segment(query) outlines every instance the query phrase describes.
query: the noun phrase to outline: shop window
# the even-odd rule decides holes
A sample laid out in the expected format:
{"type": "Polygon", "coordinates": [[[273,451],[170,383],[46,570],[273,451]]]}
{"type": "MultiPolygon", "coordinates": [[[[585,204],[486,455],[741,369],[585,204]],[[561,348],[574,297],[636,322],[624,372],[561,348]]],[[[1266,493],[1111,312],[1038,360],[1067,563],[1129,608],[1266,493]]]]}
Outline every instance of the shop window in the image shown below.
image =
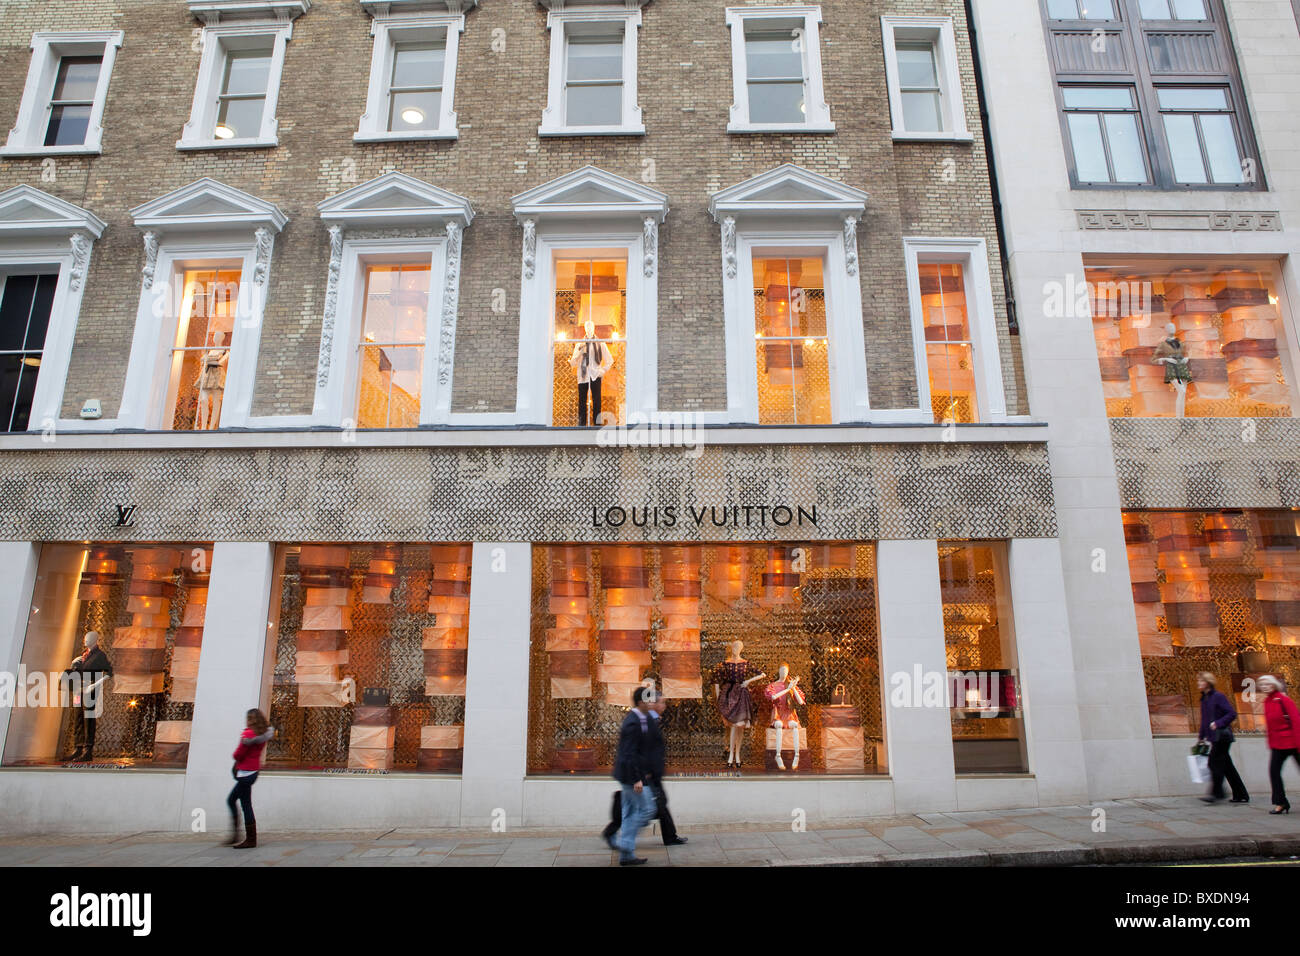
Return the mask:
{"type": "Polygon", "coordinates": [[[1196,734],[1199,724],[1199,696],[1195,675],[1206,670],[1216,676],[1216,687],[1232,699],[1239,716],[1233,732],[1263,732],[1263,695],[1255,694],[1254,681],[1265,672],[1281,677],[1289,686],[1300,680],[1300,538],[1295,511],[1249,511],[1183,512],[1127,511],[1122,515],[1152,731],[1156,734],[1196,734]]]}
{"type": "Polygon", "coordinates": [[[359,393],[357,403],[356,424],[362,428],[413,428],[419,425],[431,272],[431,265],[425,261],[396,265],[369,265],[365,271],[364,312],[358,362],[359,393]]]}
{"type": "Polygon", "coordinates": [[[183,301],[177,324],[176,340],[171,352],[168,406],[170,410],[170,427],[175,430],[211,430],[219,426],[228,369],[233,328],[238,313],[240,269],[187,269],[182,272],[183,301]]]}
{"type": "Polygon", "coordinates": [[[0,275],[0,432],[23,432],[30,427],[31,415],[58,278],[57,273],[0,275]]]}
{"type": "Polygon", "coordinates": [[[21,660],[27,677],[28,701],[12,710],[2,759],[7,766],[49,764],[84,765],[88,748],[94,763],[127,767],[186,766],[212,560],[212,544],[125,544],[119,543],[49,544],[42,546],[21,660]],[[59,676],[86,653],[86,634],[97,633],[99,654],[84,660],[96,668],[84,682],[59,676]],[[48,694],[36,702],[31,697],[36,675],[43,675],[48,694]]]}
{"type": "Polygon", "coordinates": [[[919,269],[931,403],[936,422],[974,422],[979,420],[976,396],[973,340],[966,305],[964,273],[962,265],[953,263],[922,263],[919,269]]]}
{"type": "Polygon", "coordinates": [[[123,40],[122,32],[35,33],[31,42],[33,52],[17,120],[0,155],[22,155],[100,152],[102,137],[101,124],[111,72],[117,51],[123,40]]]}
{"type": "Polygon", "coordinates": [[[637,33],[642,18],[639,9],[563,9],[557,4],[547,17],[552,36],[548,101],[539,131],[543,135],[644,134],[637,92],[637,33]]]}
{"type": "Polygon", "coordinates": [[[957,774],[1028,772],[1026,742],[1018,675],[1005,546],[999,543],[939,542],[939,563],[955,765],[957,774]]]}
{"type": "Polygon", "coordinates": [[[460,772],[465,714],[471,544],[400,545],[392,544],[283,546],[277,555],[278,587],[271,604],[278,611],[268,654],[275,661],[270,693],[270,720],[280,731],[265,753],[267,767],[320,770],[460,772]]]}
{"type": "Polygon", "coordinates": [[[831,396],[826,305],[822,262],[820,258],[753,257],[755,327],[759,418],[761,424],[825,424],[831,421],[831,396]]]}
{"type": "Polygon", "coordinates": [[[366,110],[354,139],[358,141],[452,138],[457,136],[454,96],[459,40],[466,20],[462,14],[435,13],[417,14],[395,12],[375,15],[372,26],[374,44],[366,110]]]}
{"type": "Polygon", "coordinates": [[[554,320],[555,324],[553,424],[563,426],[596,425],[619,420],[626,393],[627,323],[627,259],[558,258],[555,263],[554,320]]]}
{"type": "Polygon", "coordinates": [[[1097,264],[1086,272],[1107,411],[1111,417],[1271,417],[1291,415],[1293,375],[1274,268],[1239,262],[1207,262],[1191,266],[1184,260],[1176,264],[1142,263],[1097,264]]]}
{"type": "MultiPolygon", "coordinates": [[[[534,547],[528,772],[533,773],[609,773],[620,727],[636,687],[649,680],[667,701],[664,720],[668,774],[785,773],[886,773],[875,585],[874,545],[783,543],[711,545],[563,545],[534,547]],[[792,681],[798,694],[782,693],[792,681]]],[[[789,521],[787,509],[763,509],[765,522],[789,521]]],[[[758,510],[745,508],[739,517],[760,521],[758,510]]],[[[717,507],[705,520],[730,521],[717,507]]]]}
{"type": "Polygon", "coordinates": [[[967,128],[952,19],[945,17],[905,17],[885,16],[881,20],[894,139],[943,139],[970,140],[971,136],[967,128]]]}
{"type": "Polygon", "coordinates": [[[756,6],[727,8],[727,20],[732,32],[732,58],[734,97],[728,129],[732,132],[786,131],[833,132],[834,127],[824,98],[819,35],[821,12],[818,6],[756,6]]]}

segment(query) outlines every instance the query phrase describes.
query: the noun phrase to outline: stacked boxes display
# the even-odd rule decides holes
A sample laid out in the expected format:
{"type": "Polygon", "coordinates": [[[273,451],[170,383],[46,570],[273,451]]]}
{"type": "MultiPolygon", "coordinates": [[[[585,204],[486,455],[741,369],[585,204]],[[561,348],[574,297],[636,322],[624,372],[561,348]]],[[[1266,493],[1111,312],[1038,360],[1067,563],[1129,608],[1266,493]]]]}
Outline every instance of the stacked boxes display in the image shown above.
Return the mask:
{"type": "Polygon", "coordinates": [[[1285,408],[1289,407],[1288,387],[1283,381],[1277,339],[1278,308],[1271,301],[1259,275],[1253,272],[1225,272],[1214,279],[1209,288],[1213,309],[1221,313],[1224,340],[1223,355],[1227,363],[1227,377],[1233,392],[1246,401],[1285,408]]]}
{"type": "Polygon", "coordinates": [[[127,607],[132,619],[131,626],[116,628],[113,645],[114,676],[112,682],[112,692],[124,694],[152,694],[164,690],[165,674],[166,640],[171,621],[171,600],[177,589],[171,578],[183,559],[179,551],[168,548],[136,548],[132,555],[132,567],[127,607]]]}
{"type": "Polygon", "coordinates": [[[431,578],[428,611],[435,615],[434,626],[425,629],[423,634],[424,666],[426,682],[425,694],[429,696],[465,696],[468,648],[469,593],[472,545],[432,545],[431,556],[431,578]]]}
{"type": "Polygon", "coordinates": [[[187,763],[192,722],[176,720],[174,721],[158,721],[155,727],[155,735],[153,759],[154,764],[170,764],[183,766],[187,763]]]}
{"type": "Polygon", "coordinates": [[[738,600],[744,596],[750,575],[750,548],[743,546],[723,546],[719,550],[713,569],[710,585],[710,591],[718,600],[729,601],[738,600]]]}
{"type": "Polygon", "coordinates": [[[1150,312],[1137,308],[1120,318],[1120,349],[1127,363],[1132,401],[1132,415],[1140,417],[1169,417],[1174,414],[1176,394],[1173,388],[1164,382],[1165,366],[1151,362],[1155,349],[1166,337],[1165,327],[1172,317],[1164,310],[1167,306],[1163,299],[1158,297],[1150,305],[1150,312]]]}
{"type": "Polygon", "coordinates": [[[640,682],[652,658],[648,649],[652,600],[645,549],[641,547],[601,548],[601,586],[604,592],[604,629],[601,633],[601,662],[597,666],[597,678],[603,685],[603,701],[623,708],[630,706],[633,692],[640,682]]]}
{"type": "Polygon", "coordinates": [[[1227,363],[1224,357],[1220,333],[1215,323],[1218,307],[1213,299],[1208,298],[1206,284],[1181,281],[1177,284],[1167,284],[1165,298],[1170,315],[1176,326],[1178,336],[1183,345],[1192,381],[1187,397],[1203,400],[1221,400],[1229,398],[1227,363]]]}
{"type": "Polygon", "coordinates": [[[761,576],[762,590],[755,603],[767,607],[789,605],[795,602],[794,589],[800,585],[800,575],[792,569],[792,548],[782,545],[768,546],[766,566],[761,576]]]}
{"type": "Polygon", "coordinates": [[[401,558],[400,549],[394,546],[377,546],[372,553],[363,585],[362,604],[391,604],[391,591],[397,585],[397,568],[401,558]]]}
{"type": "Polygon", "coordinates": [[[170,701],[177,703],[194,703],[202,640],[204,630],[212,554],[210,549],[191,554],[188,564],[182,569],[182,578],[187,590],[187,599],[181,626],[177,631],[174,639],[170,672],[171,680],[170,701]]]}
{"type": "Polygon", "coordinates": [[[858,707],[845,703],[826,706],[819,709],[824,766],[827,773],[862,773],[864,769],[865,743],[864,732],[858,707]]]}
{"type": "Polygon", "coordinates": [[[1157,619],[1165,613],[1160,600],[1160,589],[1157,580],[1157,545],[1150,529],[1138,514],[1125,513],[1123,517],[1125,538],[1141,653],[1144,656],[1173,656],[1173,644],[1169,633],[1160,631],[1157,619]]]}
{"type": "Polygon", "coordinates": [[[348,749],[348,769],[387,770],[393,767],[396,724],[394,709],[388,706],[371,706],[358,704],[354,709],[348,749]]]}
{"type": "Polygon", "coordinates": [[[1196,515],[1181,513],[1158,513],[1150,518],[1158,549],[1158,566],[1164,573],[1165,581],[1159,588],[1172,645],[1189,647],[1216,646],[1220,643],[1217,608],[1211,598],[1209,570],[1201,561],[1200,552],[1204,539],[1195,527],[1196,515]]]}
{"type": "Polygon", "coordinates": [[[701,548],[697,547],[665,547],[663,551],[661,574],[664,595],[659,609],[665,623],[656,640],[662,693],[665,698],[700,699],[703,695],[700,661],[701,548]]]}
{"type": "Polygon", "coordinates": [[[461,772],[463,761],[464,725],[426,725],[421,728],[421,741],[417,761],[417,770],[425,771],[461,772]]]}
{"type": "Polygon", "coordinates": [[[295,681],[298,686],[298,705],[305,708],[316,707],[330,708],[346,706],[351,696],[348,683],[342,679],[341,667],[348,662],[347,630],[351,627],[349,549],[345,546],[303,545],[299,562],[304,594],[302,626],[298,634],[295,664],[295,681]]]}
{"type": "Polygon", "coordinates": [[[1255,594],[1260,606],[1268,643],[1287,646],[1300,646],[1300,539],[1297,535],[1294,518],[1286,515],[1262,515],[1257,518],[1258,528],[1256,559],[1264,574],[1255,582],[1255,594]]]}
{"type": "Polygon", "coordinates": [[[89,551],[86,564],[79,580],[78,601],[104,601],[110,599],[112,587],[121,581],[120,564],[124,552],[118,548],[96,547],[89,551]]]}
{"type": "Polygon", "coordinates": [[[590,638],[592,626],[590,588],[588,577],[589,550],[585,547],[563,546],[551,549],[551,580],[548,609],[556,618],[556,626],[545,631],[551,699],[588,699],[592,697],[592,679],[590,669],[590,638]]]}

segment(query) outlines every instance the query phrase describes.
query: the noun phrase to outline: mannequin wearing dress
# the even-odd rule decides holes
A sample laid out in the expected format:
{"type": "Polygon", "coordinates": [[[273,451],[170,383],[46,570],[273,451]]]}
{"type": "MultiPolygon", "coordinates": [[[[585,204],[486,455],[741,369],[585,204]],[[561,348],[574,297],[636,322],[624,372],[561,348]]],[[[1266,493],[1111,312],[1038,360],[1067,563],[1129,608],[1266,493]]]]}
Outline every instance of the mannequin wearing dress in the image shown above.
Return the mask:
{"type": "Polygon", "coordinates": [[[763,673],[754,674],[748,661],[742,657],[743,643],[735,640],[729,646],[728,656],[714,671],[713,689],[717,706],[727,728],[728,747],[727,766],[740,766],[744,729],[752,725],[754,706],[748,687],[767,675],[763,673]]]}
{"type": "Polygon", "coordinates": [[[1164,380],[1165,384],[1173,384],[1176,390],[1176,405],[1175,416],[1180,418],[1184,417],[1187,384],[1191,382],[1190,370],[1183,343],[1178,339],[1176,326],[1171,323],[1166,325],[1167,337],[1156,348],[1151,361],[1155,364],[1163,364],[1165,369],[1164,380]]]}
{"type": "Polygon", "coordinates": [[[587,341],[576,344],[568,364],[575,370],[578,386],[578,409],[580,426],[587,426],[587,393],[591,394],[592,413],[591,424],[600,426],[601,406],[601,384],[603,378],[613,366],[613,356],[608,346],[601,341],[592,341],[595,337],[595,323],[589,317],[583,325],[587,341]]]}
{"type": "Polygon", "coordinates": [[[799,764],[799,734],[800,722],[794,706],[805,704],[805,698],[798,687],[799,677],[788,678],[789,668],[783,663],[778,670],[777,680],[767,685],[765,695],[773,706],[771,726],[776,729],[776,753],[775,762],[779,770],[785,769],[782,757],[784,729],[788,728],[792,730],[792,747],[794,756],[791,769],[797,769],[799,764]]]}
{"type": "Polygon", "coordinates": [[[219,421],[224,389],[224,375],[229,359],[229,350],[222,347],[224,342],[224,332],[216,331],[213,335],[213,348],[204,352],[201,358],[199,375],[195,382],[199,389],[196,428],[200,430],[208,430],[215,427],[219,421]]]}

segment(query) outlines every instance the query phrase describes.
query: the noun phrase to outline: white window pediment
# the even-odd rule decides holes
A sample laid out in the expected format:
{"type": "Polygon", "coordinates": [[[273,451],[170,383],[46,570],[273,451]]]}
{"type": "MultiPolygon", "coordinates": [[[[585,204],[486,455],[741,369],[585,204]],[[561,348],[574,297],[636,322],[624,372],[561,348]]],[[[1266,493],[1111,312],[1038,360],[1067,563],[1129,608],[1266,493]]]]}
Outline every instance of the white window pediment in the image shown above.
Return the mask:
{"type": "Polygon", "coordinates": [[[75,233],[84,232],[97,239],[101,236],[106,226],[105,222],[87,210],[28,185],[20,185],[0,193],[0,238],[25,238],[37,236],[70,236],[75,233]]]}
{"type": "Polygon", "coordinates": [[[317,207],[322,220],[331,225],[340,225],[346,228],[375,228],[408,225],[438,226],[452,221],[467,227],[475,215],[466,198],[399,172],[390,172],[324,200],[317,207]]]}
{"type": "Polygon", "coordinates": [[[869,197],[867,193],[793,164],[786,164],[713,194],[710,200],[710,211],[716,221],[747,214],[752,215],[846,216],[859,217],[864,213],[869,197]]]}
{"type": "Polygon", "coordinates": [[[291,20],[305,13],[311,7],[311,0],[189,0],[188,7],[192,15],[210,25],[237,20],[258,19],[291,20]]]}
{"type": "Polygon", "coordinates": [[[288,218],[276,205],[209,178],[204,178],[130,210],[136,227],[158,233],[193,232],[239,229],[251,232],[263,228],[279,233],[288,218]]]}
{"type": "Polygon", "coordinates": [[[538,220],[549,217],[598,218],[652,218],[661,223],[668,212],[668,198],[666,194],[645,185],[591,166],[587,166],[512,197],[512,208],[518,220],[538,220]]]}

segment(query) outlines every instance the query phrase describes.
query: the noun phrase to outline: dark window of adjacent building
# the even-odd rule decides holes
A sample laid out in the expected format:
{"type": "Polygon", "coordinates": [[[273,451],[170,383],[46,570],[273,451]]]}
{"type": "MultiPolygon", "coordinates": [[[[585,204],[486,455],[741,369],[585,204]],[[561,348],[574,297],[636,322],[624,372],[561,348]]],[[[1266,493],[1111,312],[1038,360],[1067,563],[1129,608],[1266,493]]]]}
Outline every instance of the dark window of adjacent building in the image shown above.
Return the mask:
{"type": "Polygon", "coordinates": [[[87,135],[102,63],[102,56],[86,57],[65,56],[60,59],[49,108],[50,113],[44,142],[44,146],[63,146],[84,145],[87,135]]]}
{"type": "Polygon", "coordinates": [[[28,431],[30,417],[57,280],[57,274],[0,276],[0,432],[28,431]]]}
{"type": "Polygon", "coordinates": [[[1076,188],[1261,189],[1263,178],[1221,0],[1042,0],[1072,183],[1076,188]]]}

